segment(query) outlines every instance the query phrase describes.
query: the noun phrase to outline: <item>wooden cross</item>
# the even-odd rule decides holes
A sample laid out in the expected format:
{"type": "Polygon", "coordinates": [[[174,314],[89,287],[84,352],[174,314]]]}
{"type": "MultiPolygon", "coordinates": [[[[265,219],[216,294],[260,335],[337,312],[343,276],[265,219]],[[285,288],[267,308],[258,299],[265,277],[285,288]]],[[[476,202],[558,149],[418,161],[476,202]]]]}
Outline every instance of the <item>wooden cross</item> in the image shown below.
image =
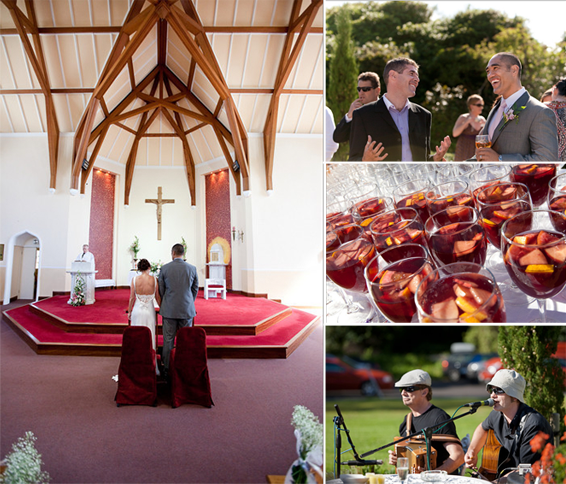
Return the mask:
{"type": "Polygon", "coordinates": [[[162,210],[162,205],[168,203],[175,203],[175,199],[162,199],[162,188],[160,185],[158,188],[158,199],[146,199],[144,203],[153,203],[157,205],[157,240],[161,240],[161,232],[162,210]]]}

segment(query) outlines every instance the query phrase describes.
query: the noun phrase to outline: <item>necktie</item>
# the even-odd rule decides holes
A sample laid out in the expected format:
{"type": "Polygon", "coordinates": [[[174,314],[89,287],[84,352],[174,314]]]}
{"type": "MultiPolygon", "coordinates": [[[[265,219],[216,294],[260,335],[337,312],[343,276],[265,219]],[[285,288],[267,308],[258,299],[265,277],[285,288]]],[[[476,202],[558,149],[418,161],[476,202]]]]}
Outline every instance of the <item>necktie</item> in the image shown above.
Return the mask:
{"type": "Polygon", "coordinates": [[[505,100],[503,99],[502,98],[499,108],[497,112],[492,119],[492,120],[489,127],[489,139],[492,140],[496,129],[500,122],[507,106],[505,100]]]}

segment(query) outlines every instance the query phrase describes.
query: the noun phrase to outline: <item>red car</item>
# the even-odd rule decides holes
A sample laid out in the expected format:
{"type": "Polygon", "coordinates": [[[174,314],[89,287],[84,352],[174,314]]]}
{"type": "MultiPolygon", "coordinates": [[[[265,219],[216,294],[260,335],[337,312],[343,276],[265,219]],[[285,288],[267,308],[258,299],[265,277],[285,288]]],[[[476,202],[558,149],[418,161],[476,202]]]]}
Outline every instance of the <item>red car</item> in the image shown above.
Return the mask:
{"type": "Polygon", "coordinates": [[[327,355],[326,360],[326,391],[347,390],[360,390],[363,395],[376,395],[378,391],[375,385],[376,382],[380,389],[391,389],[395,385],[391,374],[382,370],[366,367],[362,365],[353,366],[339,358],[335,356],[327,355]]]}
{"type": "MultiPolygon", "coordinates": [[[[500,357],[496,356],[486,362],[485,369],[478,376],[479,382],[486,383],[490,381],[495,373],[502,368],[502,363],[500,357]]],[[[559,342],[556,353],[551,356],[558,359],[565,376],[565,382],[566,380],[566,342],[559,342]]]]}

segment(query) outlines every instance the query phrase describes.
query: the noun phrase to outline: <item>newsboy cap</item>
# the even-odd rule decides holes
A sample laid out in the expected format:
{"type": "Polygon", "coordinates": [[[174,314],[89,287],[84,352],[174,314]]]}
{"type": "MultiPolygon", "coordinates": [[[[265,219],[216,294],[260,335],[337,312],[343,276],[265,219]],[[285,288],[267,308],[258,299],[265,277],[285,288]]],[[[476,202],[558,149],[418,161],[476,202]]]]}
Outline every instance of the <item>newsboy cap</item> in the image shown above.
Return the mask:
{"type": "Polygon", "coordinates": [[[418,369],[407,372],[403,375],[399,381],[395,383],[395,387],[405,387],[415,385],[425,385],[431,387],[431,383],[432,384],[430,375],[425,371],[418,369]]]}

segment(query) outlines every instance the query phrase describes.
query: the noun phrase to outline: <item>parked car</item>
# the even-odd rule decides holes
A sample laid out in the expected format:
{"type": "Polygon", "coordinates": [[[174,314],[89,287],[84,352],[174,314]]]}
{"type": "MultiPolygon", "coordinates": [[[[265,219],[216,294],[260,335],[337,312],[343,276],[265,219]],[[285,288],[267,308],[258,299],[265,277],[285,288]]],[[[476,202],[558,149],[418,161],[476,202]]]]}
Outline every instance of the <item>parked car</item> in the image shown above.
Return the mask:
{"type": "Polygon", "coordinates": [[[326,355],[326,391],[347,390],[359,390],[364,395],[373,395],[377,394],[377,390],[375,386],[374,381],[378,384],[380,389],[389,389],[393,388],[394,382],[392,374],[385,371],[371,368],[357,368],[351,365],[340,358],[333,355],[326,355]]]}
{"type": "Polygon", "coordinates": [[[466,343],[453,343],[451,346],[451,354],[442,361],[443,374],[448,377],[451,381],[455,382],[459,381],[462,377],[466,377],[467,366],[477,354],[476,352],[475,345],[466,343]]]}
{"type": "Polygon", "coordinates": [[[469,380],[474,381],[478,381],[480,372],[484,370],[486,366],[487,361],[498,355],[494,353],[490,353],[488,354],[479,354],[474,357],[466,367],[466,376],[469,380]]]}

